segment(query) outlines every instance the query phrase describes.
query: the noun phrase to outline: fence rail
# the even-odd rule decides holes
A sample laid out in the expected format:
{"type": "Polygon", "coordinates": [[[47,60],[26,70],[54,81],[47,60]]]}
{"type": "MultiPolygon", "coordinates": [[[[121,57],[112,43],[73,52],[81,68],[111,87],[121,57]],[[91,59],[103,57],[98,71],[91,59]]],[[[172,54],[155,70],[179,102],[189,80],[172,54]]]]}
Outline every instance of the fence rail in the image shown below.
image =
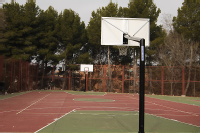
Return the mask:
{"type": "MultiPolygon", "coordinates": [[[[54,89],[58,90],[62,89],[67,90],[81,90],[105,92],[126,93],[139,93],[139,66],[123,65],[110,65],[112,66],[104,65],[94,65],[92,73],[88,73],[86,76],[85,73],[78,70],[67,70],[65,71],[57,70],[53,67],[46,67],[45,69],[37,64],[32,64],[28,62],[17,60],[10,58],[5,58],[4,56],[0,56],[0,81],[5,81],[5,91],[8,93],[12,93],[16,92],[33,90],[48,89],[54,89]]],[[[174,67],[160,66],[145,66],[145,94],[171,95],[175,95],[179,96],[181,95],[194,96],[200,96],[200,76],[199,74],[200,70],[200,66],[178,66],[174,67]]]]}

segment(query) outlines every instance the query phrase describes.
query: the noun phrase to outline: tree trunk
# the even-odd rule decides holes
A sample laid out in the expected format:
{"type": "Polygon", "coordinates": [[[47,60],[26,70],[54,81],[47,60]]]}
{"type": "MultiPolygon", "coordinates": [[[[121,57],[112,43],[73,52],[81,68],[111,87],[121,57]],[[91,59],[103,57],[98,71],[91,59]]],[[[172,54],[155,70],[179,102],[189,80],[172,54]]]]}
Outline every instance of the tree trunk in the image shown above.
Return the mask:
{"type": "Polygon", "coordinates": [[[187,82],[187,84],[185,90],[185,95],[186,95],[189,87],[191,75],[191,66],[193,59],[193,48],[194,47],[190,46],[191,53],[190,57],[190,61],[188,69],[189,69],[188,77],[187,82]]]}
{"type": "Polygon", "coordinates": [[[174,73],[173,66],[172,68],[172,73],[171,74],[172,76],[171,81],[172,79],[171,84],[171,95],[173,95],[173,80],[174,76],[173,78],[174,73]]]}

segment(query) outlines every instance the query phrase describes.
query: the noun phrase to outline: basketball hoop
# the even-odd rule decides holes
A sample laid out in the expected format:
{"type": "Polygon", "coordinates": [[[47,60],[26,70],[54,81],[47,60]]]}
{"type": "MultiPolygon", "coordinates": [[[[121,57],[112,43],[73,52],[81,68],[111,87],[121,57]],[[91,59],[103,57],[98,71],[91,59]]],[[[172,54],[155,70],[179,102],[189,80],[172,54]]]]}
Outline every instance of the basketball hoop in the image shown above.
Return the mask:
{"type": "Polygon", "coordinates": [[[118,46],[119,51],[119,55],[122,56],[126,56],[127,54],[127,52],[128,46],[118,46]]]}

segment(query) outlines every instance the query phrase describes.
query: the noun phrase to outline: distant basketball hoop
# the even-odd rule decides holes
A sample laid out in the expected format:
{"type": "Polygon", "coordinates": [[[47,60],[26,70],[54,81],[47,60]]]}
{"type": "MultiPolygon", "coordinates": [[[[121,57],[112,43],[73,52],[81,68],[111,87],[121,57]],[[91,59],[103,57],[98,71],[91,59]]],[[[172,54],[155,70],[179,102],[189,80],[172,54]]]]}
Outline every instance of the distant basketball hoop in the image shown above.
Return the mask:
{"type": "Polygon", "coordinates": [[[85,72],[85,91],[88,91],[88,72],[93,72],[93,64],[80,64],[80,70],[81,72],[85,72]]]}
{"type": "Polygon", "coordinates": [[[93,64],[81,64],[80,67],[80,71],[83,72],[87,73],[88,75],[88,72],[93,72],[93,64]]]}

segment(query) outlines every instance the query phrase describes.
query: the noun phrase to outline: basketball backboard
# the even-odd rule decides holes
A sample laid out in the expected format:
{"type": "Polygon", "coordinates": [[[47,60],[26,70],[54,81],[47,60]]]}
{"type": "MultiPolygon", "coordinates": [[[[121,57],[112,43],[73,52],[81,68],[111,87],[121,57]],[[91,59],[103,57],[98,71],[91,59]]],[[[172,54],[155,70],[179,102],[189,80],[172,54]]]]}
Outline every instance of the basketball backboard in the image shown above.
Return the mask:
{"type": "Polygon", "coordinates": [[[81,64],[80,67],[80,71],[85,72],[85,71],[89,72],[93,72],[93,64],[81,64]]]}
{"type": "Polygon", "coordinates": [[[133,36],[137,38],[144,38],[145,40],[145,46],[150,46],[150,19],[144,18],[126,18],[108,17],[102,17],[101,24],[101,45],[113,45],[120,46],[124,45],[131,46],[140,46],[140,44],[138,42],[130,40],[126,38],[124,38],[124,35],[128,35],[133,36]]]}

